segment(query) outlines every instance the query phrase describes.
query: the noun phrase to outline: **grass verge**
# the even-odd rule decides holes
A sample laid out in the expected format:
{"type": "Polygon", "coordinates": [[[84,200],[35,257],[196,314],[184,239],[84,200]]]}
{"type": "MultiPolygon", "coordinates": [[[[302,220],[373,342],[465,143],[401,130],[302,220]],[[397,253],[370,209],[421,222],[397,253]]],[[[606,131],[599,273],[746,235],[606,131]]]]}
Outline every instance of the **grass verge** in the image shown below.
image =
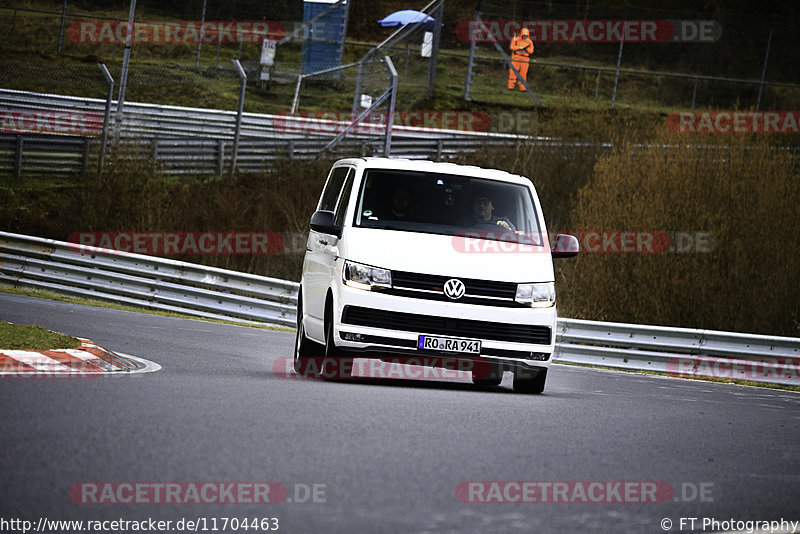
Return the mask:
{"type": "Polygon", "coordinates": [[[10,350],[45,350],[78,348],[82,342],[74,337],[48,330],[40,326],[12,324],[4,321],[0,321],[0,348],[10,350]]]}
{"type": "Polygon", "coordinates": [[[556,361],[557,364],[567,366],[596,369],[621,372],[644,375],[662,376],[670,378],[720,383],[731,384],[789,391],[800,392],[800,385],[794,386],[781,384],[760,382],[748,380],[718,378],[712,377],[702,377],[676,376],[666,373],[650,371],[626,369],[604,366],[586,365],[574,363],[556,361]]]}

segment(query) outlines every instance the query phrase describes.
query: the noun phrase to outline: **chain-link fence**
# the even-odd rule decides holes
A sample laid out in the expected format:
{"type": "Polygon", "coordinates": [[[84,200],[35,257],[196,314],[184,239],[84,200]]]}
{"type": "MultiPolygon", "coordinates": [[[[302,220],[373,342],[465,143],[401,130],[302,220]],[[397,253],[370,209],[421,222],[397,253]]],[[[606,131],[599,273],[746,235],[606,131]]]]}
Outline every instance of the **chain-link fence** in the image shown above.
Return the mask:
{"type": "MultiPolygon", "coordinates": [[[[302,2],[276,0],[268,5],[214,0],[168,4],[154,0],[140,0],[134,19],[124,101],[225,111],[239,117],[250,113],[271,114],[280,118],[269,135],[287,141],[275,152],[290,155],[308,138],[333,140],[345,131],[344,147],[361,154],[386,152],[386,123],[431,129],[535,133],[536,107],[596,109],[619,107],[658,111],[721,109],[797,110],[800,103],[798,65],[793,57],[796,24],[792,19],[733,12],[711,19],[694,13],[652,8],[613,8],[521,0],[481,0],[474,9],[433,0],[421,8],[422,18],[409,24],[387,22],[388,4],[372,17],[371,43],[359,42],[347,33],[348,0],[307,9],[302,2]],[[530,91],[508,90],[510,39],[525,24],[533,28],[535,50],[526,76],[530,91]],[[531,107],[531,116],[515,121],[512,130],[503,129],[499,110],[531,107]],[[366,111],[362,125],[347,127],[366,111]],[[625,34],[627,26],[637,27],[639,34],[625,34]],[[640,39],[651,24],[651,40],[640,39]],[[375,22],[381,15],[386,27],[379,30],[375,22]],[[240,77],[234,61],[239,61],[246,79],[240,77]],[[381,98],[396,83],[392,98],[381,98]]],[[[95,98],[113,105],[110,123],[95,116],[83,117],[80,109],[50,107],[45,111],[3,104],[3,153],[13,174],[36,167],[50,173],[53,166],[26,165],[20,154],[36,145],[12,136],[53,135],[54,154],[73,149],[96,155],[104,130],[115,131],[116,104],[108,98],[109,83],[97,64],[105,64],[114,83],[113,99],[118,98],[122,77],[129,2],[122,0],[107,0],[103,10],[70,1],[0,7],[0,87],[4,89],[95,98]],[[58,144],[55,138],[81,137],[85,142],[58,144]]],[[[209,169],[229,170],[234,141],[233,118],[216,132],[201,134],[193,121],[179,135],[212,138],[206,164],[209,169]]],[[[162,129],[161,138],[177,134],[173,124],[158,120],[143,126],[139,123],[128,138],[162,129]]],[[[264,131],[248,129],[245,117],[241,140],[244,147],[264,131]]],[[[69,168],[94,168],[102,153],[69,168]]],[[[149,154],[159,154],[159,143],[148,133],[149,154]]]]}
{"type": "Polygon", "coordinates": [[[796,109],[800,101],[797,64],[792,58],[798,26],[791,20],[732,12],[716,19],[698,20],[698,14],[658,8],[628,8],[624,10],[517,0],[512,1],[486,0],[480,2],[471,20],[460,20],[455,33],[469,51],[470,61],[466,76],[465,99],[487,104],[537,105],[537,99],[547,107],[609,107],[622,106],[663,111],[678,109],[796,109]],[[507,91],[509,71],[510,42],[524,27],[530,30],[535,50],[529,62],[527,77],[534,95],[507,91]]]}

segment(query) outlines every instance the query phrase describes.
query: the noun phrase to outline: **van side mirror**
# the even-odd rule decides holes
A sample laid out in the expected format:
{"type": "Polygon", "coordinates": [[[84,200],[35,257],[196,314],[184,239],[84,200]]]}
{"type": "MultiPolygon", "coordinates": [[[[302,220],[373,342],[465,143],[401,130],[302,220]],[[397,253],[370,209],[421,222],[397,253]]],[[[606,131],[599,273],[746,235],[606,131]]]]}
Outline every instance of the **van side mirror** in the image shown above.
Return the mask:
{"type": "Polygon", "coordinates": [[[342,228],[335,225],[335,217],[334,212],[326,210],[318,210],[313,213],[310,222],[310,228],[317,232],[333,235],[340,239],[342,232],[342,228]]]}
{"type": "Polygon", "coordinates": [[[579,242],[575,236],[568,234],[558,234],[552,252],[552,258],[568,258],[576,256],[580,249],[579,242]]]}

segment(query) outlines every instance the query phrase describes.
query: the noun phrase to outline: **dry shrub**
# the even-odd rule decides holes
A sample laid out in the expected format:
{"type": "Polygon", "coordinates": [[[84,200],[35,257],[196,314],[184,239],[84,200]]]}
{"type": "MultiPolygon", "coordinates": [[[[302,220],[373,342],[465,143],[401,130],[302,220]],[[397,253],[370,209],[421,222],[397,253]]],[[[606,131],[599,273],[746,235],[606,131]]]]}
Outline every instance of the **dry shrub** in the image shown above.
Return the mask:
{"type": "Polygon", "coordinates": [[[279,162],[274,172],[267,174],[252,174],[200,179],[196,177],[173,178],[155,174],[146,157],[136,158],[123,158],[105,172],[103,184],[98,185],[96,179],[86,178],[83,191],[83,206],[92,207],[74,215],[74,224],[67,233],[82,231],[109,232],[277,232],[286,237],[286,248],[277,254],[265,255],[238,254],[224,255],[177,255],[174,259],[285,279],[298,280],[306,241],[299,237],[307,234],[309,220],[332,162],[323,160],[311,162],[279,162]]]}
{"type": "Polygon", "coordinates": [[[611,155],[599,160],[589,183],[579,191],[571,216],[577,230],[615,231],[619,230],[709,232],[715,237],[716,246],[712,252],[647,254],[631,253],[581,254],[579,258],[557,263],[561,313],[568,317],[789,335],[798,335],[800,321],[800,241],[794,233],[800,227],[798,159],[788,150],[773,146],[765,136],[727,136],[719,138],[688,138],[663,132],[644,147],[625,143],[617,146],[611,155]]]}

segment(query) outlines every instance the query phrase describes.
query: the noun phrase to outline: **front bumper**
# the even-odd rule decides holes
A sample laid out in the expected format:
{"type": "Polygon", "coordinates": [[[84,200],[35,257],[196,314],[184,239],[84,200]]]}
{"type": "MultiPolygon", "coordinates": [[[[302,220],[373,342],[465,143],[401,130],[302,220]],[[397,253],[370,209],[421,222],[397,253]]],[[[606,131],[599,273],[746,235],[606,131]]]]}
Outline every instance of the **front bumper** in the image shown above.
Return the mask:
{"type": "Polygon", "coordinates": [[[519,367],[548,368],[554,349],[556,308],[504,308],[407,298],[383,294],[378,291],[367,291],[340,284],[335,300],[334,319],[334,332],[337,346],[353,355],[395,361],[399,358],[442,358],[466,361],[493,362],[505,364],[508,368],[519,367]],[[470,354],[417,349],[418,335],[430,335],[481,340],[481,352],[479,356],[470,354]]]}

